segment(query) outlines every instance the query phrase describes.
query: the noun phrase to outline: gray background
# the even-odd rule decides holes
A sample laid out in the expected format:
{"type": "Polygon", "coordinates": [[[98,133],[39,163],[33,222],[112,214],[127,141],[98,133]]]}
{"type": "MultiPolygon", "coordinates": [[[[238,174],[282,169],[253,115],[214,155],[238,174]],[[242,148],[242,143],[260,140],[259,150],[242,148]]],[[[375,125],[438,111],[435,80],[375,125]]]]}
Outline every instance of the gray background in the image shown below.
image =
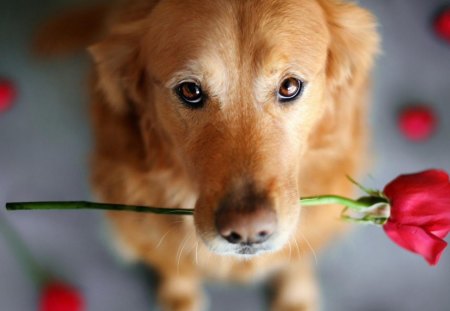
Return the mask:
{"type": "MultiPolygon", "coordinates": [[[[69,58],[46,61],[35,59],[29,53],[29,44],[32,34],[39,22],[59,9],[84,1],[68,0],[23,1],[0,0],[0,74],[16,81],[20,90],[20,96],[14,108],[0,116],[0,206],[7,201],[42,200],[74,200],[91,198],[87,177],[88,156],[91,143],[87,109],[86,76],[89,60],[84,53],[69,58]]],[[[364,0],[360,3],[374,12],[379,19],[384,53],[379,58],[374,77],[373,109],[370,122],[373,130],[373,170],[365,182],[372,186],[380,186],[398,174],[436,167],[450,170],[450,82],[450,46],[436,39],[428,26],[436,9],[448,0],[364,0]],[[406,141],[396,129],[396,114],[401,107],[410,102],[421,102],[431,105],[440,117],[439,130],[431,140],[419,144],[406,141]]],[[[323,310],[340,311],[441,311],[450,310],[450,253],[444,254],[438,267],[431,268],[419,257],[406,252],[396,246],[377,228],[363,227],[319,255],[317,266],[322,286],[323,310]]],[[[100,213],[78,212],[39,212],[7,213],[1,208],[0,217],[5,217],[17,228],[39,259],[79,286],[86,298],[89,311],[153,310],[154,294],[152,276],[141,267],[124,265],[110,252],[104,232],[105,225],[100,213]]],[[[30,280],[23,273],[4,242],[0,237],[0,311],[35,310],[37,295],[30,280]]],[[[264,292],[258,287],[227,287],[212,284],[208,286],[213,311],[226,310],[265,310],[264,292]]]]}

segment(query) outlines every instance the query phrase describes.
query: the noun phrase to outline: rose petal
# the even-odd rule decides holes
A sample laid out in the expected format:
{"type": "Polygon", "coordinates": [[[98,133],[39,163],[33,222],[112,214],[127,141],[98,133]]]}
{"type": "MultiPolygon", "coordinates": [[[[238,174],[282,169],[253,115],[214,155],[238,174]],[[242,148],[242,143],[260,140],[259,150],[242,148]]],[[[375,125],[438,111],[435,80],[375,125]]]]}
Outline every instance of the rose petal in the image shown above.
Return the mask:
{"type": "Polygon", "coordinates": [[[423,141],[431,137],[431,136],[435,131],[437,124],[437,119],[431,107],[423,105],[409,107],[404,110],[399,117],[399,127],[404,136],[409,139],[413,141],[423,141]]]}
{"type": "Polygon", "coordinates": [[[450,44],[450,7],[447,7],[440,12],[436,18],[434,22],[434,28],[437,35],[443,39],[447,40],[450,44]]]}
{"type": "Polygon", "coordinates": [[[437,237],[442,239],[446,238],[446,237],[450,231],[450,229],[447,228],[439,230],[440,229],[428,229],[427,227],[426,231],[428,231],[433,235],[437,237]]]}
{"type": "Polygon", "coordinates": [[[424,227],[432,226],[438,224],[443,228],[450,228],[450,183],[448,173],[438,170],[429,170],[419,173],[399,176],[385,187],[384,193],[389,199],[392,207],[391,216],[391,221],[402,224],[413,225],[424,227]]]}
{"type": "Polygon", "coordinates": [[[80,311],[84,310],[84,304],[83,300],[81,296],[74,288],[67,284],[60,282],[51,282],[46,284],[42,291],[41,299],[40,304],[40,311],[80,311]]]}
{"type": "Polygon", "coordinates": [[[9,81],[5,79],[0,79],[0,113],[2,113],[7,110],[11,108],[17,96],[17,92],[15,87],[11,80],[9,81]]]}
{"type": "Polygon", "coordinates": [[[410,251],[422,255],[426,261],[427,260],[430,265],[436,265],[438,262],[443,252],[447,245],[445,241],[419,227],[414,226],[402,225],[390,222],[389,222],[383,226],[383,227],[387,235],[396,243],[402,247],[410,251]]]}
{"type": "Polygon", "coordinates": [[[450,183],[448,174],[442,170],[438,170],[432,169],[417,173],[401,175],[396,178],[387,185],[384,190],[384,193],[389,196],[396,196],[402,193],[406,189],[419,189],[421,190],[428,187],[439,186],[450,183]]]}

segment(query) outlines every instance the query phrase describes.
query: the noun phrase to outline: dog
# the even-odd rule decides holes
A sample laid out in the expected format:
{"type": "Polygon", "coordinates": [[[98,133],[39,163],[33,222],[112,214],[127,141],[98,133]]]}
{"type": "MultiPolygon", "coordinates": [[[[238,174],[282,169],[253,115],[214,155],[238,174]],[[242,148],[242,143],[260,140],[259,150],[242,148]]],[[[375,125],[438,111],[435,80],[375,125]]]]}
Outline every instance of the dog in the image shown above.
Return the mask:
{"type": "Polygon", "coordinates": [[[200,282],[205,279],[242,282],[269,280],[274,288],[272,310],[318,310],[318,291],[311,262],[311,255],[347,228],[339,220],[341,206],[301,208],[299,197],[323,194],[352,195],[352,188],[345,175],[358,176],[365,165],[367,93],[370,86],[370,74],[379,46],[375,17],[357,5],[339,0],[185,0],[135,0],[109,7],[101,6],[72,13],[50,23],[45,27],[36,44],[41,51],[63,52],[85,44],[95,63],[91,79],[91,108],[95,142],[92,166],[92,185],[99,199],[106,202],[175,208],[194,209],[194,216],[170,216],[109,212],[115,240],[125,254],[154,267],[160,278],[158,296],[161,306],[168,311],[198,311],[205,306],[200,282]],[[64,26],[73,25],[63,33],[64,26]]]}

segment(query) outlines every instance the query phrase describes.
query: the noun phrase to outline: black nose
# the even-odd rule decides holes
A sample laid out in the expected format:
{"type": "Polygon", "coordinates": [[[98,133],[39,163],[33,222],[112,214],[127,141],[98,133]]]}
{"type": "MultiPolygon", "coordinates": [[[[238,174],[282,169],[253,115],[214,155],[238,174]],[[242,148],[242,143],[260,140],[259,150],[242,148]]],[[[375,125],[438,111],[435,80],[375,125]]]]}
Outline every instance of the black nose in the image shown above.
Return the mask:
{"type": "Polygon", "coordinates": [[[262,243],[270,238],[277,229],[277,219],[276,214],[268,200],[254,195],[248,195],[248,200],[244,199],[236,200],[230,199],[229,197],[222,201],[222,203],[217,212],[215,221],[218,233],[226,240],[230,243],[235,244],[255,244],[262,243]]]}

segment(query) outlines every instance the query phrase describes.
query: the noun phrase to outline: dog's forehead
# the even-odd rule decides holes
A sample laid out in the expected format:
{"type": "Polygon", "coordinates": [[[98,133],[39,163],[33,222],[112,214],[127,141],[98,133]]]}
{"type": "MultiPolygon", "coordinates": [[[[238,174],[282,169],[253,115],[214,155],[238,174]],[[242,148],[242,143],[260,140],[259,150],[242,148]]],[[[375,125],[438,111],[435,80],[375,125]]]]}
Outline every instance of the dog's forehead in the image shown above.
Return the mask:
{"type": "Polygon", "coordinates": [[[242,78],[243,70],[250,75],[255,75],[257,70],[269,75],[284,70],[290,66],[299,69],[303,75],[313,75],[325,61],[328,42],[328,32],[322,10],[315,0],[289,0],[279,1],[249,0],[220,0],[216,1],[202,0],[177,1],[167,0],[161,2],[152,13],[150,29],[144,43],[149,59],[149,69],[157,74],[159,79],[167,84],[172,80],[180,78],[184,75],[200,75],[205,76],[220,75],[229,79],[238,74],[242,78]]]}

